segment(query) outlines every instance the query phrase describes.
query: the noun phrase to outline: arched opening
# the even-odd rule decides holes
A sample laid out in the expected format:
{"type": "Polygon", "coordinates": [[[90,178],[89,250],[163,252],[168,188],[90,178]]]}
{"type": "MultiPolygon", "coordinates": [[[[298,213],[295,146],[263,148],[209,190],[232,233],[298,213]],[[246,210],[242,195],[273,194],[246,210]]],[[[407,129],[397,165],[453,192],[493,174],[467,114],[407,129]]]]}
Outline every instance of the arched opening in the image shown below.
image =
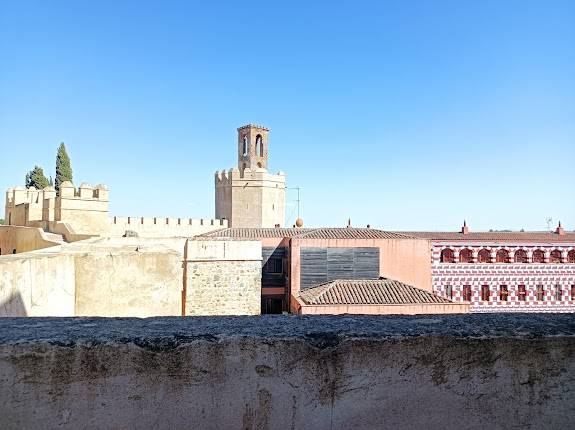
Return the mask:
{"type": "Polygon", "coordinates": [[[453,297],[453,289],[451,285],[447,285],[446,288],[446,294],[447,298],[451,300],[453,297]]]}
{"type": "Polygon", "coordinates": [[[524,250],[520,249],[515,252],[514,259],[515,263],[528,263],[528,259],[527,252],[524,250]]]}
{"type": "Polygon", "coordinates": [[[570,250],[567,255],[567,262],[570,263],[575,263],[575,250],[570,250]]]}
{"type": "Polygon", "coordinates": [[[16,249],[13,249],[12,254],[16,254],[16,249]]]}
{"type": "Polygon", "coordinates": [[[441,251],[440,260],[440,262],[445,263],[454,263],[454,253],[452,249],[446,248],[441,251]]]}
{"type": "Polygon", "coordinates": [[[559,250],[553,250],[550,254],[550,263],[560,263],[561,261],[561,251],[559,250]]]}
{"type": "Polygon", "coordinates": [[[243,141],[242,152],[243,156],[247,156],[248,154],[248,146],[247,137],[245,136],[243,137],[243,141]]]}
{"type": "Polygon", "coordinates": [[[539,250],[534,250],[532,254],[532,262],[535,263],[544,263],[544,253],[543,251],[538,249],[539,250]]]}
{"type": "Polygon", "coordinates": [[[264,153],[263,148],[263,139],[261,135],[259,133],[256,137],[256,155],[260,156],[258,157],[262,157],[264,156],[263,153],[264,153]]]}
{"type": "Polygon", "coordinates": [[[496,262],[499,263],[508,263],[509,261],[509,254],[507,250],[501,249],[497,251],[496,256],[496,262]]]}
{"type": "Polygon", "coordinates": [[[489,263],[491,259],[489,250],[484,248],[485,249],[481,249],[478,253],[478,262],[481,263],[489,263]]]}
{"type": "Polygon", "coordinates": [[[472,295],[471,290],[471,286],[469,285],[464,285],[463,290],[463,300],[466,301],[471,301],[472,295]]]}
{"type": "Polygon", "coordinates": [[[459,259],[460,263],[472,263],[472,251],[469,249],[462,249],[459,254],[459,259]]]}

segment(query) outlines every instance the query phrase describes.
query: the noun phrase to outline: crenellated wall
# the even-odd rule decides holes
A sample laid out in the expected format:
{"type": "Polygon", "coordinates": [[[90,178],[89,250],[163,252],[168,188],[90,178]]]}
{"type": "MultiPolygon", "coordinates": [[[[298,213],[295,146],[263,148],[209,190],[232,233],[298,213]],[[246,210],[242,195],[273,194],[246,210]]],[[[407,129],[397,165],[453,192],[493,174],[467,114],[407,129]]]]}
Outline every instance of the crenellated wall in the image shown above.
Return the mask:
{"type": "Polygon", "coordinates": [[[228,221],[224,219],[204,219],[153,217],[114,217],[109,218],[108,236],[123,236],[128,231],[137,233],[140,237],[192,237],[201,234],[217,230],[228,228],[228,221]]]}

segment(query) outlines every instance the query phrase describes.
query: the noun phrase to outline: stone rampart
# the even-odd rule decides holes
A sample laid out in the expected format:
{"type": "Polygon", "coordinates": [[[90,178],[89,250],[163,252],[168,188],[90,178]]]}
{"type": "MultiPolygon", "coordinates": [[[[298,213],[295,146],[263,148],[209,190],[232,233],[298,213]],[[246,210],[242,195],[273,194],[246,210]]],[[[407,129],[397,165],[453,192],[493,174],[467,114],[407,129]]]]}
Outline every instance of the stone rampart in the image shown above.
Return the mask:
{"type": "Polygon", "coordinates": [[[81,428],[260,429],[434,429],[572,428],[575,412],[575,320],[567,315],[470,315],[462,316],[380,317],[297,317],[293,316],[123,319],[0,319],[0,415],[3,429],[81,428]]]}

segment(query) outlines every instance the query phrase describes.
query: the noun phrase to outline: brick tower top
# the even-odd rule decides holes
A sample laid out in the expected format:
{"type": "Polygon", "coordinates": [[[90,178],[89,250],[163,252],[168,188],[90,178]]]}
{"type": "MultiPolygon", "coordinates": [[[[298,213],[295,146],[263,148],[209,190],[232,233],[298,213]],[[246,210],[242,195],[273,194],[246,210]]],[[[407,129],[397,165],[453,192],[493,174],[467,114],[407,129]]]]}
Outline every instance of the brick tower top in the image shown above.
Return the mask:
{"type": "Polygon", "coordinates": [[[238,128],[238,167],[242,172],[247,166],[253,170],[259,168],[268,169],[268,138],[269,128],[257,125],[249,124],[238,128]]]}

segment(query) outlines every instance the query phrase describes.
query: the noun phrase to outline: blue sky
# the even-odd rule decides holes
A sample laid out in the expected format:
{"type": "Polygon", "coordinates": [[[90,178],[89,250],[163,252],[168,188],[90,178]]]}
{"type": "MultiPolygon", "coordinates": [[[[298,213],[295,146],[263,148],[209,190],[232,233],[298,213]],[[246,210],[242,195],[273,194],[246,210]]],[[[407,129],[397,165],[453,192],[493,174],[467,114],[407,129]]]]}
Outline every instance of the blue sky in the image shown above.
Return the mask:
{"type": "MultiPolygon", "coordinates": [[[[13,0],[0,3],[0,189],[23,184],[25,173],[37,163],[52,174],[58,144],[65,141],[71,158],[75,182],[107,183],[111,191],[111,214],[125,216],[214,217],[213,173],[236,165],[236,128],[249,122],[270,127],[270,170],[285,170],[290,187],[301,187],[301,212],[307,226],[344,226],[349,217],[356,226],[370,225],[391,230],[456,230],[466,217],[471,229],[545,229],[548,216],[575,230],[575,1],[461,1],[247,2],[39,1],[13,0]]],[[[295,222],[295,190],[288,191],[288,223],[295,222]]]]}

